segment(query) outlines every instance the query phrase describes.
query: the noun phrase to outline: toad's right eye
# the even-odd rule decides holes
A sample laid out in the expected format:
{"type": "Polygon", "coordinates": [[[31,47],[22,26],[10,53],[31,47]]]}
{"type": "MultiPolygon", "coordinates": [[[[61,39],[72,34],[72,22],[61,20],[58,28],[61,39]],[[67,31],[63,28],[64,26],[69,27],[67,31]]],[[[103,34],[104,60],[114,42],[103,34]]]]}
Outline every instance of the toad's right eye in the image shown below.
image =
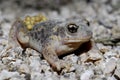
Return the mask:
{"type": "Polygon", "coordinates": [[[69,24],[67,27],[68,31],[72,33],[76,33],[79,27],[80,26],[78,26],[75,24],[69,24]]]}

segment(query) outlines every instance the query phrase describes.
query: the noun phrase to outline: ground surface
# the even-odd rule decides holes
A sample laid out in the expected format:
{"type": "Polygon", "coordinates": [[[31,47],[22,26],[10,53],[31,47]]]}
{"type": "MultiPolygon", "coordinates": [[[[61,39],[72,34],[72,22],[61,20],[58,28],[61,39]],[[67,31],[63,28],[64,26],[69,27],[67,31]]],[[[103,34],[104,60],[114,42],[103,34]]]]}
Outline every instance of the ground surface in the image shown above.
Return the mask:
{"type": "Polygon", "coordinates": [[[54,71],[51,68],[47,62],[43,59],[39,53],[31,49],[27,49],[26,54],[27,55],[21,55],[11,48],[8,52],[8,56],[2,58],[0,62],[0,80],[120,80],[120,4],[120,0],[70,0],[66,0],[66,2],[63,0],[57,0],[55,1],[51,0],[52,3],[49,3],[49,0],[44,0],[44,5],[41,4],[41,0],[30,0],[29,2],[22,0],[21,1],[15,0],[11,0],[7,1],[3,0],[0,0],[0,52],[2,51],[7,44],[9,30],[12,24],[16,19],[17,17],[21,17],[21,18],[27,15],[35,15],[39,13],[43,13],[45,15],[50,19],[64,19],[68,18],[72,16],[82,16],[86,18],[90,23],[91,30],[93,31],[93,39],[101,43],[96,43],[99,49],[102,53],[102,57],[100,57],[101,55],[94,53],[94,52],[90,54],[84,53],[78,56],[74,54],[69,55],[62,58],[66,61],[71,61],[69,62],[73,65],[70,67],[70,72],[65,72],[68,70],[64,69],[59,75],[54,71]]]}

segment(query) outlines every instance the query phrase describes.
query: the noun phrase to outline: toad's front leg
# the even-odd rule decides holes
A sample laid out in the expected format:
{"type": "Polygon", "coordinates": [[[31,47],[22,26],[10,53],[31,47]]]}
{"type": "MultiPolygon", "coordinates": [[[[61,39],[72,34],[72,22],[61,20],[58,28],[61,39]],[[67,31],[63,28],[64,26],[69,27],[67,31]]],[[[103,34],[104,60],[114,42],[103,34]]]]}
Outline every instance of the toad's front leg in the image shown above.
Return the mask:
{"type": "Polygon", "coordinates": [[[65,63],[61,60],[58,58],[58,56],[55,51],[54,48],[53,49],[50,45],[46,45],[42,51],[43,57],[49,62],[47,63],[51,63],[50,64],[53,68],[54,70],[59,71],[66,66],[64,65],[65,63]]]}

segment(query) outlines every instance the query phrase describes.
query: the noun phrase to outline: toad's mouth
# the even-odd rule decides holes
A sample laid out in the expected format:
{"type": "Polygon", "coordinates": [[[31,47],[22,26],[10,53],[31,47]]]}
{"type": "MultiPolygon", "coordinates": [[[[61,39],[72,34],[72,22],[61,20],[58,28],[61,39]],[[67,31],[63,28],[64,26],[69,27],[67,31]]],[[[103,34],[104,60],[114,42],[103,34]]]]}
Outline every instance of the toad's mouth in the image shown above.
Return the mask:
{"type": "Polygon", "coordinates": [[[68,38],[63,40],[64,45],[65,44],[74,43],[82,43],[90,41],[91,37],[90,35],[90,37],[82,38],[68,38]]]}

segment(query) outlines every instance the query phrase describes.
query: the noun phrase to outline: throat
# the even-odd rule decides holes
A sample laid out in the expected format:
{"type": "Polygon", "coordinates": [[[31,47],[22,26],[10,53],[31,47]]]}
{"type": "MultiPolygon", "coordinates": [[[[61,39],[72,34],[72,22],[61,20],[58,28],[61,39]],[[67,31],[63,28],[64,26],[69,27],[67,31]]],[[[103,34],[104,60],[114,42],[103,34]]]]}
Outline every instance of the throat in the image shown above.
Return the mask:
{"type": "Polygon", "coordinates": [[[79,43],[80,44],[76,43],[70,43],[68,44],[63,44],[59,46],[58,46],[54,49],[56,49],[56,52],[58,56],[66,54],[72,52],[80,47],[82,45],[79,43]]]}

